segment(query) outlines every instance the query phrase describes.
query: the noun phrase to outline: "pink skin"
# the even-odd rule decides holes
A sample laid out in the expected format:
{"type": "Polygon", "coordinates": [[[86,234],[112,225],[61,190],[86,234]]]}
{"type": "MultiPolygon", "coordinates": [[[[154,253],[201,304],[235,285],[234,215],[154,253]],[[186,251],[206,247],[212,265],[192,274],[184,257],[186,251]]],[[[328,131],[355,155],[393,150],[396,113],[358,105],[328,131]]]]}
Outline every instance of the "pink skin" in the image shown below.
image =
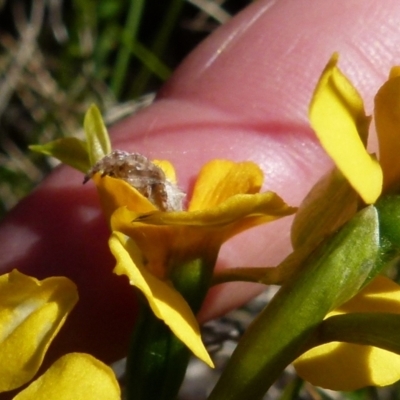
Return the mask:
{"type": "MultiPolygon", "coordinates": [[[[158,100],[154,105],[112,128],[113,148],[139,152],[151,158],[169,159],[176,167],[181,187],[189,191],[202,164],[211,159],[252,160],[261,166],[266,176],[265,189],[276,190],[289,204],[298,205],[312,185],[332,165],[319,146],[307,121],[307,108],[319,75],[334,51],[340,52],[340,66],[358,88],[366,102],[367,112],[372,111],[374,93],[384,81],[392,65],[400,63],[400,3],[396,0],[381,2],[370,0],[324,1],[296,0],[265,1],[259,0],[216,32],[190,55],[160,92],[158,100]]],[[[78,284],[81,300],[54,344],[52,358],[64,351],[85,351],[111,362],[125,353],[129,334],[135,318],[135,295],[125,279],[111,274],[114,263],[107,249],[108,230],[99,210],[97,197],[92,183],[82,186],[82,175],[67,167],[56,170],[28,197],[13,210],[0,227],[0,248],[2,273],[17,267],[20,271],[42,278],[54,275],[66,275],[78,284]]],[[[243,266],[274,266],[290,252],[289,230],[290,218],[286,219],[246,233],[224,245],[219,260],[219,268],[243,266]]],[[[214,288],[199,316],[202,322],[244,302],[260,291],[260,286],[252,284],[229,284],[214,288]]]]}

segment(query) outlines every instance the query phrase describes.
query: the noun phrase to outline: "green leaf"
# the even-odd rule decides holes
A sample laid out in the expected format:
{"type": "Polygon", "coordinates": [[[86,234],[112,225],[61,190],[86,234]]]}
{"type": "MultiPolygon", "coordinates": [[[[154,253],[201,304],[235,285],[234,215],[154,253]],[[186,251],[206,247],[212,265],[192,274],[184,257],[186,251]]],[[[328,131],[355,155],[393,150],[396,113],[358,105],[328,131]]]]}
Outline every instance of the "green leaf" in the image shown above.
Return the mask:
{"type": "Polygon", "coordinates": [[[59,139],[42,145],[33,145],[29,146],[30,150],[49,156],[55,157],[62,162],[84,173],[86,173],[90,168],[88,149],[87,144],[81,140],[73,137],[59,139]]]}
{"type": "Polygon", "coordinates": [[[327,313],[349,299],[358,292],[372,269],[378,256],[379,246],[378,221],[376,209],[371,205],[359,213],[341,229],[338,233],[317,249],[307,261],[306,265],[295,273],[281,288],[274,298],[246,331],[209,399],[239,400],[245,398],[260,399],[287,365],[300,355],[304,346],[327,313]]]}
{"type": "Polygon", "coordinates": [[[109,136],[107,130],[105,126],[100,112],[96,105],[91,105],[86,113],[84,120],[84,127],[88,148],[91,167],[98,161],[111,152],[111,146],[109,136]]]}

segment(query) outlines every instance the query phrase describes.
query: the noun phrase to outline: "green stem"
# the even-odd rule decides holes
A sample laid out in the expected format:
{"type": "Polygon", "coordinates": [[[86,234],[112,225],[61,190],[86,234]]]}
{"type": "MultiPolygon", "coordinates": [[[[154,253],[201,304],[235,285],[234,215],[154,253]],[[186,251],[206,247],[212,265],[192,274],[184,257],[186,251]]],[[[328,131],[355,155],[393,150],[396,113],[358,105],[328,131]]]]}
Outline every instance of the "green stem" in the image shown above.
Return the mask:
{"type": "Polygon", "coordinates": [[[300,355],[305,344],[328,312],[356,294],[370,273],[374,269],[379,249],[378,220],[375,208],[368,207],[356,216],[311,256],[306,265],[285,283],[270,303],[250,326],[242,338],[220,379],[208,400],[223,400],[260,399],[279,376],[287,365],[300,355]]]}
{"type": "Polygon", "coordinates": [[[131,0],[126,24],[123,31],[119,50],[117,57],[111,82],[111,88],[116,98],[119,98],[125,78],[129,61],[131,50],[129,43],[137,41],[137,33],[143,11],[145,0],[131,0]]]}
{"type": "Polygon", "coordinates": [[[132,340],[128,358],[126,374],[127,378],[127,400],[137,400],[156,399],[161,400],[173,399],[178,391],[185,373],[191,352],[175,337],[163,321],[154,316],[147,304],[142,304],[132,340]]]}
{"type": "MultiPolygon", "coordinates": [[[[172,0],[164,19],[161,27],[150,49],[155,56],[161,59],[169,40],[172,32],[176,24],[176,22],[180,14],[184,3],[183,0],[172,0]]],[[[134,90],[132,95],[135,97],[142,95],[145,90],[152,73],[150,69],[146,66],[142,66],[140,71],[133,84],[134,90]]]]}
{"type": "Polygon", "coordinates": [[[299,393],[303,386],[304,382],[301,378],[297,377],[295,377],[293,381],[292,381],[285,387],[281,396],[279,400],[289,400],[296,399],[300,398],[299,393]]]}
{"type": "MultiPolygon", "coordinates": [[[[127,400],[146,400],[150,399],[165,400],[175,399],[186,371],[190,356],[190,351],[181,341],[177,339],[164,322],[154,316],[145,299],[141,298],[142,303],[139,318],[136,323],[127,362],[127,400]]],[[[171,279],[175,287],[184,297],[192,309],[196,313],[202,304],[210,284],[215,258],[209,262],[204,258],[199,258],[186,263],[180,264],[171,269],[171,279]]]]}

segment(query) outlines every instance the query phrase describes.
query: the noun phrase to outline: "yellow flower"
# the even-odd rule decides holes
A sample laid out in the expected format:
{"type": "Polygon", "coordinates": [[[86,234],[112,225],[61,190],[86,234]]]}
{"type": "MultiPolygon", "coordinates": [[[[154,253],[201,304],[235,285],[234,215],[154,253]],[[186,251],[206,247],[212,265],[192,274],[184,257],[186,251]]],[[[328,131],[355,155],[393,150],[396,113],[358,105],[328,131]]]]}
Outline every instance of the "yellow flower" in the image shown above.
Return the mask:
{"type": "MultiPolygon", "coordinates": [[[[76,286],[69,280],[63,277],[53,277],[40,281],[14,270],[0,277],[0,392],[16,389],[27,383],[36,375],[48,348],[65,321],[78,299],[76,286]]],[[[119,388],[111,369],[92,357],[84,354],[69,354],[60,359],[43,375],[18,394],[14,399],[30,399],[47,398],[68,399],[72,398],[99,399],[120,399],[119,388]]]]}
{"type": "Polygon", "coordinates": [[[42,362],[47,349],[77,301],[78,297],[75,285],[68,278],[58,277],[47,278],[41,282],[34,278],[25,275],[14,270],[8,274],[0,276],[0,370],[0,392],[15,389],[32,379],[37,372],[42,362]]]}
{"type": "MultiPolygon", "coordinates": [[[[326,387],[333,390],[349,391],[372,385],[377,386],[385,386],[393,383],[400,379],[400,356],[392,352],[371,346],[361,345],[339,342],[332,342],[314,348],[304,354],[294,362],[294,366],[299,375],[316,386],[326,387]]],[[[393,313],[400,314],[400,291],[399,286],[391,280],[379,275],[374,281],[349,301],[333,312],[328,314],[326,318],[335,315],[354,313],[393,313]]]]}
{"type": "MultiPolygon", "coordinates": [[[[294,209],[287,205],[273,192],[259,193],[264,176],[258,166],[251,162],[236,163],[224,160],[215,160],[204,166],[196,182],[188,211],[172,212],[160,211],[145,197],[124,181],[97,174],[93,177],[98,189],[106,216],[112,213],[111,224],[113,232],[110,241],[110,247],[117,261],[115,273],[128,276],[131,284],[138,288],[146,297],[155,315],[166,323],[178,338],[190,348],[194,354],[208,364],[213,365],[200,337],[199,327],[193,312],[184,298],[172,285],[171,276],[177,268],[185,267],[192,268],[201,265],[211,277],[220,246],[231,237],[251,227],[268,222],[293,213],[294,209]]],[[[207,288],[210,281],[207,277],[207,288]]]]}
{"type": "MultiPolygon", "coordinates": [[[[379,164],[374,155],[368,154],[366,148],[370,118],[365,115],[362,99],[355,88],[336,66],[338,57],[334,55],[323,72],[314,93],[309,112],[311,124],[324,148],[334,161],[337,167],[366,204],[375,203],[382,192],[389,193],[399,188],[400,178],[400,165],[398,158],[400,147],[400,80],[398,67],[393,69],[388,81],[381,87],[375,98],[375,109],[374,118],[379,140],[380,156],[379,164]]],[[[294,364],[299,375],[313,384],[337,390],[352,390],[370,385],[381,386],[388,385],[400,379],[400,356],[391,352],[370,346],[341,343],[336,342],[319,346],[303,354],[294,364]]],[[[333,313],[372,312],[381,312],[400,313],[400,286],[386,278],[378,277],[351,300],[333,313]]],[[[342,203],[335,205],[336,210],[348,208],[341,218],[346,221],[356,211],[357,201],[348,190],[343,190],[343,195],[339,200],[347,200],[354,203],[350,206],[342,203]]],[[[292,231],[292,237],[299,246],[307,241],[301,231],[306,217],[311,217],[308,210],[292,231]]],[[[336,171],[330,178],[331,189],[325,193],[332,193],[332,187],[343,187],[336,171]]],[[[329,231],[332,227],[327,226],[322,229],[329,231]]],[[[312,201],[307,207],[312,208],[312,201]]],[[[314,222],[311,218],[309,226],[314,222]]]]}
{"type": "MultiPolygon", "coordinates": [[[[112,152],[110,141],[99,111],[96,106],[91,106],[86,114],[84,123],[86,136],[86,142],[73,138],[62,139],[40,146],[31,146],[32,150],[54,156],[86,174],[85,181],[92,178],[96,185],[105,216],[113,231],[109,243],[117,262],[115,273],[127,276],[131,284],[144,294],[154,314],[168,325],[173,333],[197,356],[211,366],[212,362],[201,340],[199,329],[194,313],[182,294],[174,286],[173,281],[189,271],[198,281],[198,287],[195,291],[196,303],[201,303],[211,283],[211,277],[220,247],[229,238],[247,229],[294,213],[296,209],[286,205],[279,196],[271,192],[259,193],[263,180],[262,170],[252,162],[235,163],[227,160],[216,160],[203,167],[196,183],[188,211],[171,211],[169,201],[169,184],[175,182],[175,173],[172,165],[165,161],[150,163],[144,156],[117,151],[112,152]],[[143,178],[144,182],[139,182],[140,188],[129,183],[130,179],[137,183],[143,178]],[[165,177],[169,178],[167,187],[161,188],[166,182],[165,177]],[[154,164],[158,165],[162,170],[157,169],[154,164]]],[[[250,274],[250,280],[258,280],[261,275],[258,270],[250,274]]],[[[247,276],[241,271],[240,277],[247,276]]]]}

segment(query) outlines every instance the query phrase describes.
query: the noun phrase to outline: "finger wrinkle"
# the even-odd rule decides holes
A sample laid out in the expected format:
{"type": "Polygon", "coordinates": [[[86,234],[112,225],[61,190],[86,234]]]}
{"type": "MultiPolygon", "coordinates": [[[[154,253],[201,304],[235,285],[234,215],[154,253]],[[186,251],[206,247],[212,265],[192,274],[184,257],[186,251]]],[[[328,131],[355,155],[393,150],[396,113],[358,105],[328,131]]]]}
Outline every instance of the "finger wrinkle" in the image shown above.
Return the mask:
{"type": "Polygon", "coordinates": [[[219,58],[222,54],[230,50],[234,43],[240,40],[245,33],[268,11],[276,4],[276,0],[272,0],[268,2],[256,12],[250,20],[246,21],[240,25],[230,34],[226,38],[220,45],[217,50],[212,53],[208,60],[204,64],[203,68],[199,71],[199,75],[200,75],[210,68],[219,58]]]}
{"type": "Polygon", "coordinates": [[[316,140],[308,131],[301,127],[295,127],[285,126],[282,131],[268,134],[268,141],[264,147],[260,148],[259,153],[255,156],[262,167],[266,177],[266,189],[275,191],[284,197],[286,201],[293,205],[299,205],[304,197],[318,178],[330,168],[332,164],[316,140]]]}

